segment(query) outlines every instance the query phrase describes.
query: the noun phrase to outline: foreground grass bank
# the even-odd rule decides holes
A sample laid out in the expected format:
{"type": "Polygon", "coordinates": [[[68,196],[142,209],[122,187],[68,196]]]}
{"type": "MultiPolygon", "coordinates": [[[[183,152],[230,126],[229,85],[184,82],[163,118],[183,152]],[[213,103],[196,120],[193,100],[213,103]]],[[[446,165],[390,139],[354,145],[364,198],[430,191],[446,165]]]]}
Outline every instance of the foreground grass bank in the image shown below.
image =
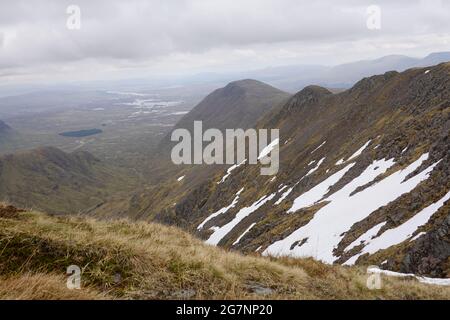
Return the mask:
{"type": "Polygon", "coordinates": [[[364,268],[325,265],[311,259],[273,259],[257,256],[246,256],[207,245],[178,229],[161,225],[123,221],[106,222],[83,218],[56,217],[34,212],[18,212],[14,214],[6,213],[0,215],[0,299],[450,299],[450,288],[422,284],[413,279],[383,278],[381,290],[369,290],[366,285],[367,275],[364,268]],[[69,290],[66,286],[66,268],[70,265],[77,265],[82,269],[81,290],[69,290]]]}

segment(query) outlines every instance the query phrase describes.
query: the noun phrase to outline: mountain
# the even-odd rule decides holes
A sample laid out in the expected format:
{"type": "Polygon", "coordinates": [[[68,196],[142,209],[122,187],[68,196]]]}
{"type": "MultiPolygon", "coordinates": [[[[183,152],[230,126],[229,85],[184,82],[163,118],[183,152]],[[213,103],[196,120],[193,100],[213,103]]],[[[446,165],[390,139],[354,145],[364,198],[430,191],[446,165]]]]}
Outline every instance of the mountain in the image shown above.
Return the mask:
{"type": "MultiPolygon", "coordinates": [[[[109,216],[118,214],[141,218],[150,215],[150,211],[154,214],[164,212],[185,195],[195,190],[205,182],[211,179],[214,175],[219,174],[224,170],[225,165],[191,165],[181,166],[173,164],[171,160],[171,151],[176,142],[170,141],[171,132],[159,144],[158,152],[149,162],[149,169],[146,175],[151,183],[145,190],[139,189],[129,198],[117,198],[112,202],[106,202],[101,206],[95,208],[92,213],[101,216],[109,216]]],[[[247,79],[230,83],[224,87],[216,90],[206,97],[174,126],[174,130],[178,128],[188,129],[192,134],[194,121],[203,121],[203,132],[209,128],[219,128],[223,133],[225,128],[241,128],[245,129],[255,127],[258,120],[269,111],[282,105],[288,100],[291,95],[268,85],[254,80],[247,79]]]]}
{"type": "Polygon", "coordinates": [[[260,118],[257,128],[280,128],[280,170],[276,177],[259,175],[259,165],[242,165],[227,173],[227,168],[214,172],[214,177],[192,184],[197,176],[188,174],[180,181],[169,178],[171,190],[156,190],[152,196],[145,193],[135,196],[131,202],[140,218],[181,226],[212,244],[247,252],[258,252],[267,255],[285,255],[297,257],[312,257],[327,263],[352,264],[376,264],[395,271],[447,278],[450,274],[448,262],[450,243],[448,236],[450,224],[449,144],[450,108],[450,62],[429,68],[413,68],[401,73],[394,71],[362,79],[348,90],[334,94],[327,89],[316,86],[308,86],[290,98],[284,105],[275,107],[260,118]],[[162,210],[158,202],[163,202],[166,206],[162,210]],[[180,190],[181,185],[191,187],[180,190]]]}
{"type": "MultiPolygon", "coordinates": [[[[331,66],[323,65],[298,65],[280,66],[231,74],[227,77],[236,79],[245,77],[260,80],[283,90],[290,92],[295,92],[309,85],[313,84],[323,86],[329,88],[349,88],[362,78],[384,73],[390,71],[396,71],[401,72],[411,68],[431,66],[450,61],[450,52],[439,52],[432,53],[422,58],[418,58],[401,55],[391,55],[378,58],[358,61],[331,66]]],[[[221,79],[218,75],[216,79],[221,79]]]]}
{"type": "Polygon", "coordinates": [[[435,65],[443,62],[447,62],[450,61],[450,52],[435,52],[437,53],[432,53],[416,62],[414,66],[417,67],[423,67],[435,65]]]}
{"type": "Polygon", "coordinates": [[[120,171],[101,162],[90,153],[80,151],[72,153],[66,153],[56,148],[50,147],[43,147],[37,149],[0,156],[0,200],[23,207],[44,210],[50,213],[76,213],[97,205],[101,204],[111,192],[121,190],[117,186],[129,181],[124,178],[120,171]]]}
{"type": "MultiPolygon", "coordinates": [[[[261,116],[271,109],[285,102],[291,95],[259,81],[248,79],[245,80],[235,81],[228,84],[224,87],[216,90],[207,96],[174,126],[174,130],[178,128],[188,129],[192,135],[194,121],[202,121],[203,129],[216,128],[222,131],[228,128],[241,128],[245,129],[254,127],[261,116]]],[[[170,157],[169,152],[176,143],[170,141],[171,133],[160,142],[159,149],[163,156],[165,163],[170,157]]]]}
{"type": "Polygon", "coordinates": [[[195,120],[202,120],[204,128],[217,128],[222,130],[228,128],[241,128],[246,129],[254,126],[259,118],[269,110],[289,97],[289,94],[259,81],[248,79],[229,83],[224,88],[218,89],[210,94],[177,123],[176,128],[190,128],[195,120]]]}
{"type": "Polygon", "coordinates": [[[125,299],[176,299],[332,299],[450,299],[450,289],[421,283],[430,279],[399,278],[382,276],[383,290],[371,290],[366,286],[367,274],[365,269],[357,267],[346,267],[325,265],[311,259],[270,259],[254,256],[245,256],[207,245],[178,229],[152,223],[133,223],[125,220],[117,221],[101,221],[79,217],[53,217],[42,213],[17,210],[13,207],[0,206],[0,272],[2,276],[0,283],[0,299],[125,299]],[[83,269],[79,290],[68,289],[67,267],[76,265],[83,269]]]}

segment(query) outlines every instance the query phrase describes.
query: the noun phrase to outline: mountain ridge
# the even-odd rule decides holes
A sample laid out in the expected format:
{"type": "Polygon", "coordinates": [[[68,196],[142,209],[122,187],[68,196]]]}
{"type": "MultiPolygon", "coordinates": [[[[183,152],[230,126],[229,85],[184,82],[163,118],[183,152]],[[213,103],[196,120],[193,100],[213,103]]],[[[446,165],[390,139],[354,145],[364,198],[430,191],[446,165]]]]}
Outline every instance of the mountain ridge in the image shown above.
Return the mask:
{"type": "MultiPolygon", "coordinates": [[[[161,222],[182,226],[206,240],[211,234],[236,218],[239,210],[250,206],[263,196],[274,198],[242,220],[223,237],[219,245],[247,252],[265,249],[278,240],[282,240],[297,229],[308,225],[325,204],[317,204],[304,209],[298,214],[285,214],[295,199],[349,165],[354,166],[332,185],[323,197],[330,196],[339,191],[367,170],[371,164],[393,158],[395,165],[369,183],[358,187],[359,193],[374,186],[399,170],[409,165],[428,152],[427,159],[409,176],[413,177],[436,162],[431,177],[418,185],[411,193],[407,193],[384,205],[360,221],[355,221],[342,239],[336,258],[343,254],[342,247],[368,231],[374,223],[395,217],[398,225],[406,222],[406,218],[445,195],[444,191],[448,186],[448,171],[445,164],[449,159],[445,152],[448,148],[448,113],[450,64],[446,63],[430,68],[413,68],[401,73],[391,72],[363,79],[352,88],[343,92],[332,94],[324,89],[312,88],[322,93],[305,105],[299,97],[307,97],[311,88],[295,95],[282,107],[259,122],[258,127],[268,125],[281,128],[280,151],[280,172],[275,178],[258,176],[257,167],[244,165],[234,170],[225,183],[217,184],[223,174],[216,174],[214,178],[179,198],[174,206],[157,214],[156,219],[161,222]],[[198,225],[207,217],[232,203],[236,197],[238,204],[208,221],[204,228],[197,230],[198,225]],[[407,203],[414,203],[415,212],[405,215],[401,209],[407,203]],[[438,187],[440,191],[430,192],[430,185],[438,187]],[[243,191],[237,195],[237,191],[244,187],[243,191]]],[[[360,257],[358,263],[380,263],[386,260],[389,269],[405,272],[412,271],[434,276],[446,276],[449,271],[446,260],[446,250],[432,253],[417,249],[420,241],[416,240],[407,245],[397,246],[393,249],[372,255],[360,257]],[[423,259],[408,258],[415,250],[419,250],[423,259]],[[433,267],[426,261],[435,261],[433,267]],[[395,255],[387,253],[396,249],[395,255]]],[[[447,248],[445,237],[440,237],[430,241],[438,247],[447,248]]],[[[445,218],[449,207],[444,205],[436,212],[445,218]]],[[[430,228],[430,235],[434,233],[438,225],[434,224],[430,228]]],[[[143,219],[146,215],[147,208],[140,215],[143,219]]],[[[343,255],[339,262],[346,262],[343,255]]],[[[376,173],[379,168],[374,166],[376,173]]]]}

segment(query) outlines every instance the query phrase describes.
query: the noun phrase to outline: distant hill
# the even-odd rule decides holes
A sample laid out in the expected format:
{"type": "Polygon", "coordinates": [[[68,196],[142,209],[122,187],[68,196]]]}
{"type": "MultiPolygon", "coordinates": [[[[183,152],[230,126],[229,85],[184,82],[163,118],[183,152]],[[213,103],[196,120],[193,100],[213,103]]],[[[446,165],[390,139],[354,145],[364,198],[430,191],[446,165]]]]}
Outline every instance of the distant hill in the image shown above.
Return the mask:
{"type": "MultiPolygon", "coordinates": [[[[247,79],[232,82],[222,88],[216,90],[207,96],[175,125],[173,129],[182,128],[188,129],[192,134],[194,121],[202,121],[203,125],[203,130],[210,128],[216,128],[222,130],[229,128],[240,128],[247,129],[255,126],[260,117],[270,110],[285,102],[291,95],[259,81],[247,79]]],[[[170,159],[170,151],[174,143],[170,141],[171,132],[161,141],[159,149],[165,161],[170,159]]]]}
{"type": "Polygon", "coordinates": [[[79,151],[72,153],[66,153],[56,148],[50,147],[44,147],[37,149],[0,156],[0,200],[27,208],[35,208],[52,213],[77,213],[103,202],[112,190],[120,190],[116,186],[126,183],[119,170],[114,169],[103,163],[88,152],[79,151]]]}
{"type": "Polygon", "coordinates": [[[175,128],[190,128],[194,120],[202,120],[205,128],[216,128],[220,129],[233,128],[245,128],[253,127],[261,116],[266,112],[289,97],[290,95],[282,91],[264,83],[256,80],[247,79],[229,83],[224,88],[218,89],[210,94],[178,122],[175,128]]]}
{"type": "Polygon", "coordinates": [[[450,52],[439,52],[437,53],[432,53],[423,58],[416,58],[403,55],[390,55],[375,59],[362,60],[333,66],[317,65],[296,65],[273,67],[250,71],[241,72],[227,75],[230,77],[239,78],[246,77],[262,81],[281,89],[290,92],[296,92],[309,85],[315,84],[328,88],[349,88],[362,78],[384,73],[388,71],[396,71],[401,72],[410,68],[431,66],[450,61],[450,52]]]}

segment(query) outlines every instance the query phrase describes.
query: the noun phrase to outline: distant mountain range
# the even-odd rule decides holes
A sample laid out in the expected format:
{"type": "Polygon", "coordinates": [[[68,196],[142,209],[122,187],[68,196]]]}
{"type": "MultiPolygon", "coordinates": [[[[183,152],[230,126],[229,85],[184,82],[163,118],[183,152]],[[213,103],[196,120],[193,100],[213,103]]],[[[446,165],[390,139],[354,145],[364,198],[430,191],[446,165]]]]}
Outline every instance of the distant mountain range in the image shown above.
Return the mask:
{"type": "Polygon", "coordinates": [[[392,55],[373,60],[365,60],[348,63],[335,66],[290,66],[270,68],[234,75],[239,78],[247,77],[260,80],[268,83],[278,88],[291,92],[295,92],[309,85],[314,84],[330,88],[349,88],[356,82],[365,77],[384,73],[388,71],[404,71],[410,68],[432,66],[444,62],[450,61],[450,52],[442,52],[438,53],[433,53],[423,58],[414,58],[402,55],[392,55]]]}

